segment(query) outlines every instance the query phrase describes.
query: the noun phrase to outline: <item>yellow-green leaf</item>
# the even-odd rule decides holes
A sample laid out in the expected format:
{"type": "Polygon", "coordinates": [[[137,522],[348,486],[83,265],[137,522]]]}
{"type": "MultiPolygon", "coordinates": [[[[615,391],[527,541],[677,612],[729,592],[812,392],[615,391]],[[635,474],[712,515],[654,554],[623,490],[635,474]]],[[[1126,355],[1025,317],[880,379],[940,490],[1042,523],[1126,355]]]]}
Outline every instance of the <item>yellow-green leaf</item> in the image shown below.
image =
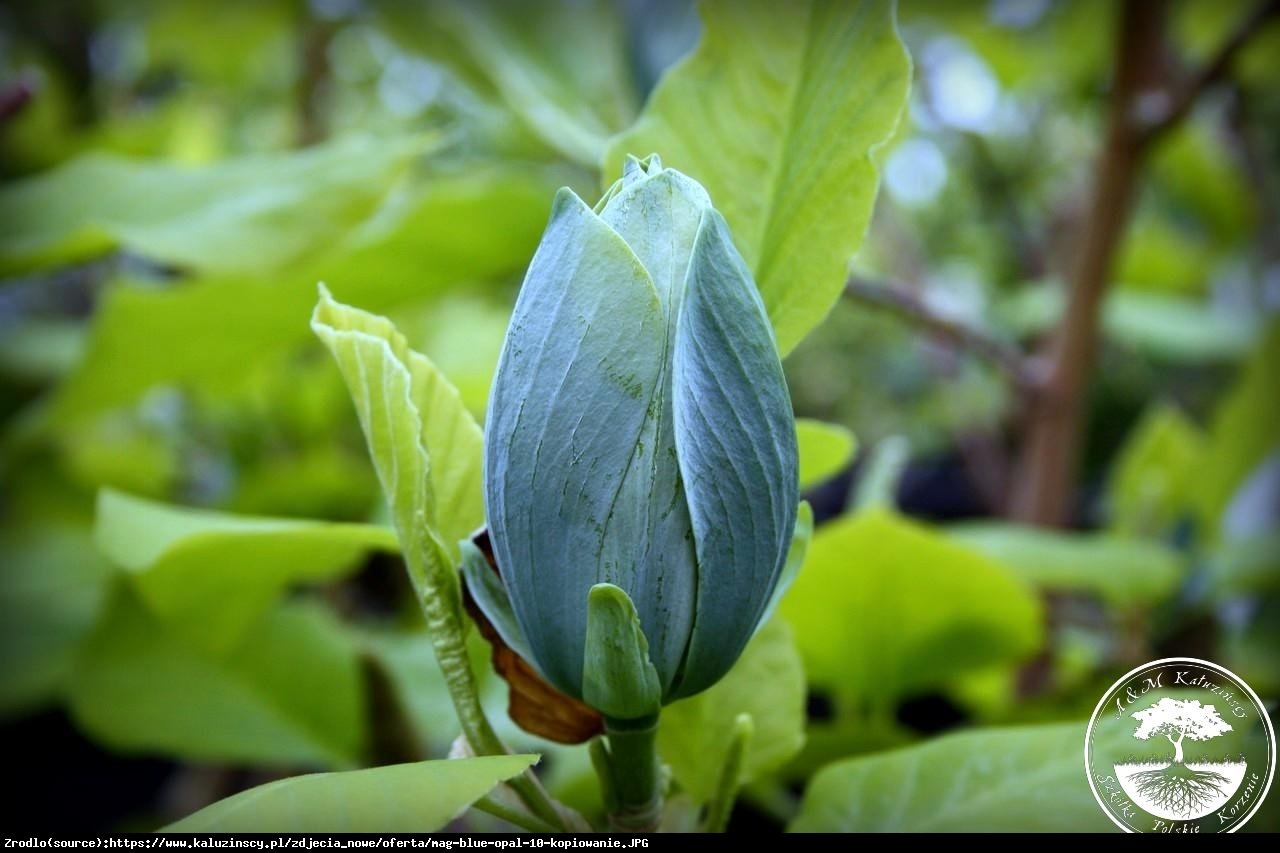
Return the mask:
{"type": "Polygon", "coordinates": [[[403,336],[384,318],[335,302],[324,289],[312,319],[312,328],[331,351],[346,379],[402,544],[420,590],[432,589],[456,598],[458,583],[453,567],[458,557],[458,543],[483,523],[484,514],[481,484],[482,433],[455,389],[428,358],[411,350],[403,336]],[[435,559],[447,555],[453,562],[435,559]]]}
{"type": "Polygon", "coordinates": [[[1182,578],[1183,562],[1175,552],[1160,544],[1103,533],[1066,533],[1000,522],[973,522],[950,526],[947,533],[954,539],[1001,562],[1030,584],[1045,590],[1094,593],[1114,606],[1123,608],[1154,604],[1171,595],[1182,578]]]}
{"type": "Polygon", "coordinates": [[[399,547],[393,530],[370,525],[253,517],[169,506],[106,490],[99,494],[95,539],[103,554],[127,570],[147,605],[195,643],[214,650],[229,648],[290,585],[333,580],[356,566],[361,555],[370,550],[396,551],[399,547]]]}
{"type": "Polygon", "coordinates": [[[946,736],[922,745],[830,764],[815,776],[806,791],[799,815],[788,828],[794,832],[960,832],[1039,831],[1043,832],[1108,831],[1114,828],[1092,795],[1082,766],[1084,723],[983,730],[946,736]]]}
{"type": "Polygon", "coordinates": [[[300,152],[255,155],[200,167],[134,160],[104,153],[90,153],[52,171],[17,183],[0,193],[0,272],[81,260],[120,246],[159,262],[207,272],[244,273],[279,269],[337,238],[372,213],[415,153],[425,148],[425,140],[399,137],[384,139],[358,135],[300,152]]]}
{"type": "Polygon", "coordinates": [[[1148,410],[1130,436],[1112,467],[1108,487],[1112,529],[1119,533],[1134,536],[1157,536],[1167,532],[1169,527],[1193,507],[1196,477],[1205,441],[1202,431],[1174,406],[1157,403],[1148,410]]]}
{"type": "Polygon", "coordinates": [[[118,588],[104,618],[86,642],[66,690],[72,717],[94,740],[117,752],[168,755],[195,761],[235,762],[274,767],[347,767],[357,762],[366,741],[365,699],[358,650],[339,621],[325,609],[307,602],[282,603],[260,618],[233,649],[214,653],[195,645],[152,615],[126,586],[118,588]]]}
{"type": "Polygon", "coordinates": [[[300,269],[283,270],[272,276],[208,275],[169,289],[121,281],[106,291],[92,325],[81,361],[54,394],[52,415],[63,422],[134,400],[155,384],[176,383],[219,391],[241,386],[252,372],[245,369],[306,342],[307,326],[297,321],[315,306],[315,281],[324,280],[339,295],[378,311],[438,294],[446,287],[508,275],[524,269],[547,217],[551,187],[544,176],[527,168],[477,166],[460,175],[434,175],[406,198],[398,194],[373,216],[332,247],[317,247],[300,269]]]}
{"type": "Polygon", "coordinates": [[[87,528],[67,523],[47,521],[36,524],[13,525],[0,532],[0,718],[30,711],[55,698],[65,687],[78,653],[104,607],[113,569],[95,550],[87,528]]]}
{"type": "Polygon", "coordinates": [[[611,142],[602,173],[609,177],[620,173],[625,156],[659,153],[664,163],[700,181],[730,225],[735,243],[752,270],[775,328],[779,350],[787,354],[826,314],[841,292],[850,258],[862,243],[879,183],[873,152],[893,134],[907,100],[910,81],[910,59],[897,34],[894,4],[880,0],[808,0],[783,4],[766,0],[712,0],[701,6],[704,31],[697,49],[662,78],[637,123],[611,142]]]}
{"type": "Polygon", "coordinates": [[[966,670],[1025,657],[1040,648],[1042,636],[1040,603],[1030,588],[1005,567],[923,525],[879,507],[817,528],[804,567],[779,609],[793,627],[811,682],[832,692],[844,712],[883,712],[908,693],[937,685],[966,670]]]}
{"type": "Polygon", "coordinates": [[[465,0],[439,0],[422,6],[419,12],[430,19],[426,26],[447,38],[448,48],[431,52],[449,61],[482,91],[494,96],[546,144],[571,160],[589,168],[597,165],[609,137],[634,117],[636,106],[635,88],[631,78],[620,6],[607,0],[544,0],[515,4],[469,2],[465,0]]]}
{"type": "Polygon", "coordinates": [[[713,796],[735,734],[735,722],[739,714],[751,715],[753,731],[743,758],[741,782],[746,783],[781,766],[798,752],[804,741],[806,694],[803,666],[788,624],[776,617],[764,625],[747,646],[738,662],[721,681],[702,693],[667,706],[662,712],[658,737],[658,751],[685,792],[698,802],[705,802],[713,796]]]}
{"type": "Polygon", "coordinates": [[[823,482],[841,471],[852,458],[857,448],[856,438],[852,432],[842,426],[805,418],[797,418],[796,427],[799,450],[799,479],[801,490],[823,482]]]}
{"type": "Polygon", "coordinates": [[[205,808],[163,830],[169,832],[337,832],[392,833],[427,832],[438,830],[503,781],[513,778],[537,762],[537,755],[503,755],[402,764],[346,772],[313,774],[279,780],[244,791],[205,808]]]}

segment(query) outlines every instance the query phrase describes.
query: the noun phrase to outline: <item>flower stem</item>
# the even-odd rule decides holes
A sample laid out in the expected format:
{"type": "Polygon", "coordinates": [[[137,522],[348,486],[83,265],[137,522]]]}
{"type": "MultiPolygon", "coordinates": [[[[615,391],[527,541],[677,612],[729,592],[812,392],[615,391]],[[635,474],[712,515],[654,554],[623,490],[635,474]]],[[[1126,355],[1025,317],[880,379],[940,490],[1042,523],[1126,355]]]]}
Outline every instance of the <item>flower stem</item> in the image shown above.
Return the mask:
{"type": "Polygon", "coordinates": [[[643,719],[622,721],[606,718],[605,725],[607,748],[596,752],[593,756],[597,761],[597,771],[602,777],[602,786],[607,794],[610,827],[616,830],[633,832],[652,831],[657,827],[662,813],[663,798],[656,744],[658,715],[643,719]]]}
{"type": "Polygon", "coordinates": [[[490,797],[485,797],[475,803],[473,807],[479,811],[487,813],[515,826],[532,832],[547,833],[557,831],[555,827],[530,814],[510,807],[490,797]]]}

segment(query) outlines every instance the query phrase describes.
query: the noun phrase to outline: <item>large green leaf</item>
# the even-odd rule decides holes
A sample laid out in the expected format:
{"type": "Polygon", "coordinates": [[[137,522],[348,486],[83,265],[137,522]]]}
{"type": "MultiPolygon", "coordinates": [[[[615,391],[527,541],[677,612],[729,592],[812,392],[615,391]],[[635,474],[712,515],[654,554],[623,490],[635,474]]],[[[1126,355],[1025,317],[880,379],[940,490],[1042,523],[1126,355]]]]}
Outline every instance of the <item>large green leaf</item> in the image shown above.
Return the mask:
{"type": "Polygon", "coordinates": [[[1176,553],[1157,543],[1107,534],[1065,533],[999,522],[976,522],[953,525],[947,529],[953,539],[1002,562],[1029,583],[1046,590],[1094,593],[1115,606],[1124,608],[1157,603],[1172,594],[1183,576],[1183,562],[1176,553]]]}
{"type": "Polygon", "coordinates": [[[1111,526],[1118,534],[1159,536],[1193,506],[1196,478],[1205,440],[1203,433],[1176,408],[1165,404],[1156,404],[1147,411],[1128,439],[1112,467],[1108,485],[1108,496],[1111,512],[1111,526]]]}
{"type": "Polygon", "coordinates": [[[805,739],[801,752],[780,771],[782,779],[790,783],[805,782],[821,769],[835,761],[897,748],[918,742],[920,734],[893,719],[837,719],[832,721],[811,720],[805,734],[805,739]]]}
{"type": "Polygon", "coordinates": [[[838,762],[817,773],[808,787],[799,814],[788,829],[799,832],[941,832],[974,831],[1095,832],[1115,829],[1092,795],[1083,768],[1084,724],[1071,724],[983,730],[946,736],[919,746],[838,762]]]}
{"type": "Polygon", "coordinates": [[[280,269],[339,237],[373,212],[414,154],[425,147],[423,140],[355,136],[301,152],[251,156],[200,167],[132,160],[102,153],[89,154],[53,171],[17,183],[0,193],[0,271],[70,262],[120,246],[154,260],[180,267],[211,272],[243,273],[280,269]]]}
{"type": "Polygon", "coordinates": [[[346,772],[314,774],[283,779],[253,788],[218,802],[164,829],[170,832],[337,832],[394,833],[437,831],[496,786],[537,763],[537,755],[503,755],[394,765],[346,772]]]}
{"type": "Polygon", "coordinates": [[[0,536],[0,717],[32,709],[55,697],[63,688],[74,666],[75,658],[101,612],[112,571],[110,566],[96,551],[85,527],[45,523],[6,530],[0,536]]]}
{"type": "Polygon", "coordinates": [[[852,432],[841,426],[805,418],[797,418],[796,428],[799,451],[799,482],[802,489],[820,484],[838,473],[847,465],[857,449],[856,439],[852,432]]]}
{"type": "Polygon", "coordinates": [[[905,694],[944,682],[960,672],[1030,655],[1042,641],[1040,605],[1032,590],[1005,567],[931,529],[883,509],[872,509],[817,528],[804,568],[779,609],[794,628],[810,681],[833,692],[845,712],[864,710],[883,713],[905,694]]]}
{"type": "Polygon", "coordinates": [[[372,549],[396,551],[399,545],[392,530],[378,526],[251,517],[168,506],[104,489],[99,495],[95,539],[102,552],[129,572],[142,597],[152,609],[193,642],[213,650],[228,649],[281,594],[292,585],[333,580],[355,567],[362,554],[372,549]]]}
{"type": "Polygon", "coordinates": [[[683,790],[700,803],[709,800],[715,792],[734,735],[735,721],[740,713],[750,714],[754,726],[742,767],[742,782],[748,782],[781,766],[799,750],[804,740],[806,694],[803,666],[789,627],[782,619],[775,618],[762,627],[746,648],[738,662],[721,681],[700,694],[667,706],[661,714],[657,748],[683,790]]]}
{"type": "Polygon", "coordinates": [[[244,383],[248,366],[307,341],[306,324],[299,322],[314,306],[316,281],[324,280],[335,292],[377,311],[433,295],[452,285],[513,274],[525,268],[547,215],[549,187],[545,176],[525,168],[474,168],[460,174],[431,177],[419,191],[394,199],[346,239],[299,270],[282,272],[271,280],[253,277],[207,277],[167,289],[123,283],[108,290],[94,321],[84,359],[56,392],[52,414],[65,420],[136,399],[153,384],[181,382],[218,390],[244,383]]]}
{"type": "Polygon", "coordinates": [[[67,688],[69,706],[77,723],[93,737],[115,751],[165,754],[188,760],[236,762],[279,767],[352,765],[365,747],[366,730],[363,690],[357,651],[346,630],[327,610],[304,602],[279,605],[256,623],[232,650],[214,654],[194,645],[150,614],[127,587],[119,588],[106,616],[88,640],[67,688]]]}
{"type": "Polygon", "coordinates": [[[877,147],[892,135],[906,103],[910,80],[910,60],[897,35],[892,3],[819,0],[782,4],[760,0],[712,0],[701,7],[704,31],[698,48],[659,82],[638,122],[611,143],[603,171],[606,176],[619,174],[625,155],[660,154],[664,162],[701,182],[730,225],[735,242],[753,272],[774,326],[780,351],[787,354],[835,303],[846,279],[848,262],[862,241],[871,214],[878,178],[873,156],[877,147]]]}
{"type": "MultiPolygon", "coordinates": [[[[410,350],[404,338],[388,320],[335,302],[324,290],[312,319],[312,328],[331,351],[346,380],[366,436],[373,461],[404,547],[419,557],[438,548],[456,564],[459,542],[484,523],[481,477],[482,431],[461,401],[459,393],[425,356],[410,350]]],[[[451,563],[432,570],[433,578],[417,575],[414,582],[457,596],[458,582],[451,563]]]]}

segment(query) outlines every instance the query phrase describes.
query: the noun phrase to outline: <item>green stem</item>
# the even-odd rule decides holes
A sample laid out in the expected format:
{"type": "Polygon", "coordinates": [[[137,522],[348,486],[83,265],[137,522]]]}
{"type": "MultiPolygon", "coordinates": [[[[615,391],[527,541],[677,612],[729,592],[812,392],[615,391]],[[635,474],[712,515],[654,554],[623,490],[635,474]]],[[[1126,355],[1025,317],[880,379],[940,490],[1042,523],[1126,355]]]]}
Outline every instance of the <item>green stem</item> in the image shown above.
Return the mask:
{"type": "Polygon", "coordinates": [[[514,790],[523,802],[537,817],[551,825],[555,831],[569,831],[570,828],[556,803],[530,770],[525,773],[505,783],[514,790]]]}
{"type": "Polygon", "coordinates": [[[853,512],[876,506],[895,507],[898,485],[910,459],[910,444],[904,437],[895,435],[884,439],[870,451],[864,475],[855,482],[847,504],[846,512],[853,512]]]}
{"type": "Polygon", "coordinates": [[[703,826],[704,831],[718,833],[725,831],[741,786],[742,773],[746,751],[753,733],[753,723],[750,715],[743,713],[736,718],[733,735],[717,786],[716,792],[709,803],[703,826]]]}
{"type": "Polygon", "coordinates": [[[555,827],[526,812],[511,808],[489,797],[485,797],[475,803],[474,808],[479,811],[489,814],[515,826],[533,832],[545,833],[557,831],[555,827]]]}
{"type": "Polygon", "coordinates": [[[471,668],[466,646],[464,628],[460,619],[440,602],[424,596],[423,607],[430,630],[431,642],[464,735],[472,749],[478,755],[505,754],[507,751],[487,718],[480,701],[478,686],[471,668]]]}
{"type": "MultiPolygon", "coordinates": [[[[607,748],[604,770],[608,778],[602,778],[603,789],[608,793],[609,821],[613,830],[634,832],[653,831],[659,823],[663,802],[656,745],[658,715],[640,720],[623,721],[606,718],[605,725],[607,748]]],[[[601,754],[598,749],[594,758],[601,754]]]]}

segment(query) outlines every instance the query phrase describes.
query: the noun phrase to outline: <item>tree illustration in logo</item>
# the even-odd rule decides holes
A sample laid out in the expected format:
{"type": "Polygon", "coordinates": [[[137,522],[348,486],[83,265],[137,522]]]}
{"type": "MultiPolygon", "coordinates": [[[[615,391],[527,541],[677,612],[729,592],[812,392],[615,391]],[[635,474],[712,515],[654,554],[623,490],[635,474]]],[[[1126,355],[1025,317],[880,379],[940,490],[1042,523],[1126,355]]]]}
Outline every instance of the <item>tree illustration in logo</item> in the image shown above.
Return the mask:
{"type": "Polygon", "coordinates": [[[1165,697],[1152,705],[1131,715],[1140,722],[1134,737],[1144,741],[1156,736],[1164,736],[1174,747],[1174,761],[1166,767],[1137,773],[1131,779],[1136,791],[1152,804],[1175,813],[1190,816],[1219,798],[1230,781],[1226,776],[1211,770],[1200,770],[1187,766],[1184,757],[1184,740],[1206,741],[1231,731],[1232,727],[1218,713],[1213,705],[1203,705],[1197,700],[1182,700],[1165,697]]]}

